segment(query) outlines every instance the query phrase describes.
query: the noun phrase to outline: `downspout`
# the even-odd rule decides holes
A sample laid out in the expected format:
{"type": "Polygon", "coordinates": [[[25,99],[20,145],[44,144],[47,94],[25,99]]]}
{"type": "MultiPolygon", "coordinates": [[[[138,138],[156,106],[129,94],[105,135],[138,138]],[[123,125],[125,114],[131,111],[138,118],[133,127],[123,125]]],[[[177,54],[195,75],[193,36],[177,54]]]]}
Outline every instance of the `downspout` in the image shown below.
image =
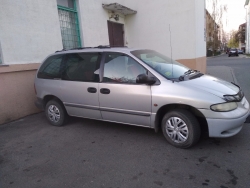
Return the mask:
{"type": "Polygon", "coordinates": [[[249,0],[246,0],[244,7],[246,10],[246,25],[245,38],[246,42],[245,47],[245,53],[249,53],[249,30],[248,15],[248,8],[245,7],[249,4],[249,0]]]}
{"type": "Polygon", "coordinates": [[[245,7],[246,5],[244,7],[246,11],[246,19],[245,17],[246,21],[245,34],[245,54],[248,50],[247,51],[248,43],[247,45],[248,42],[247,37],[247,33],[248,29],[247,31],[248,24],[247,19],[247,8],[245,7]]]}

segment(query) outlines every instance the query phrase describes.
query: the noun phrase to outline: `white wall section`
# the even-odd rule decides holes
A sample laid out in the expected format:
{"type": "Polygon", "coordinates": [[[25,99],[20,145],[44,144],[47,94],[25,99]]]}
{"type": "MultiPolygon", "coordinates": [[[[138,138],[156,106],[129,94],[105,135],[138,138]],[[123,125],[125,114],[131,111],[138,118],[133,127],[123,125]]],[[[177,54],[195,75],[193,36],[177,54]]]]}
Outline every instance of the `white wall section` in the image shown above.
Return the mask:
{"type": "MultiPolygon", "coordinates": [[[[205,4],[204,0],[159,0],[155,1],[133,0],[96,0],[92,1],[86,0],[77,0],[78,16],[81,37],[82,46],[89,46],[108,45],[109,41],[107,21],[108,20],[124,24],[124,37],[125,45],[129,47],[144,48],[154,49],[169,56],[171,55],[169,24],[171,28],[172,54],[174,59],[192,59],[206,56],[204,36],[204,8],[205,4]],[[102,7],[102,4],[109,4],[112,3],[118,3],[132,9],[138,12],[127,16],[119,14],[119,21],[115,21],[112,17],[110,20],[110,12],[102,7]]],[[[8,1],[0,0],[0,38],[5,64],[38,63],[42,61],[47,55],[63,48],[56,0],[50,0],[36,1],[32,0],[12,1],[8,1]]]]}
{"type": "Polygon", "coordinates": [[[5,65],[6,64],[40,63],[49,53],[52,53],[57,50],[62,49],[62,44],[59,21],[56,0],[48,0],[36,1],[32,0],[12,1],[0,0],[0,38],[4,60],[5,65]]]}

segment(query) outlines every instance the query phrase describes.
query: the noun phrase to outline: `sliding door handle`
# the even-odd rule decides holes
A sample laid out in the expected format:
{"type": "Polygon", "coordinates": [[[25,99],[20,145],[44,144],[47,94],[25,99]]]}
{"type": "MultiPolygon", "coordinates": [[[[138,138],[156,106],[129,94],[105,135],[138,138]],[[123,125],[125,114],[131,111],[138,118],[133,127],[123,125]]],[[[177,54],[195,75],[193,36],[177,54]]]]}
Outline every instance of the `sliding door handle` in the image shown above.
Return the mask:
{"type": "Polygon", "coordinates": [[[109,94],[110,92],[110,90],[106,88],[102,88],[101,90],[100,88],[100,92],[103,94],[109,94]]]}
{"type": "Polygon", "coordinates": [[[87,89],[89,93],[96,93],[97,91],[97,89],[93,87],[90,87],[87,89]]]}

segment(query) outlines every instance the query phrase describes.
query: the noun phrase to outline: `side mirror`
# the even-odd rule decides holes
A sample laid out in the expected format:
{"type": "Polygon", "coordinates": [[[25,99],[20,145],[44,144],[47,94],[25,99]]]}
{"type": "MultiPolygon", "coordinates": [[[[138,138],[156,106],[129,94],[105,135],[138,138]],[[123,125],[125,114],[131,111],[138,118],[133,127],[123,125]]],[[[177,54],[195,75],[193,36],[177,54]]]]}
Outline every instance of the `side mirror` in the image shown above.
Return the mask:
{"type": "Polygon", "coordinates": [[[154,77],[149,77],[145,74],[142,74],[138,75],[136,79],[136,83],[147,84],[148,85],[152,85],[156,82],[156,78],[154,77]]]}

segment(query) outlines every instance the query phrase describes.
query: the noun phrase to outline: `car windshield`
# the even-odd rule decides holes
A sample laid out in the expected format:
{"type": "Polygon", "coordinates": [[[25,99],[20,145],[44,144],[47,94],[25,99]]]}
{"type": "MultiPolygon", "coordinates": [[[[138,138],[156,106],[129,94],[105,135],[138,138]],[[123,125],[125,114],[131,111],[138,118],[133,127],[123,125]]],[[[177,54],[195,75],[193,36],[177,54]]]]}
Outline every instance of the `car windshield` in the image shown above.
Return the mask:
{"type": "Polygon", "coordinates": [[[151,50],[134,50],[136,51],[131,51],[132,54],[144,62],[156,71],[163,76],[168,79],[174,80],[175,79],[179,79],[180,76],[185,75],[183,74],[189,70],[190,69],[185,66],[172,59],[165,56],[155,51],[151,50]]]}

